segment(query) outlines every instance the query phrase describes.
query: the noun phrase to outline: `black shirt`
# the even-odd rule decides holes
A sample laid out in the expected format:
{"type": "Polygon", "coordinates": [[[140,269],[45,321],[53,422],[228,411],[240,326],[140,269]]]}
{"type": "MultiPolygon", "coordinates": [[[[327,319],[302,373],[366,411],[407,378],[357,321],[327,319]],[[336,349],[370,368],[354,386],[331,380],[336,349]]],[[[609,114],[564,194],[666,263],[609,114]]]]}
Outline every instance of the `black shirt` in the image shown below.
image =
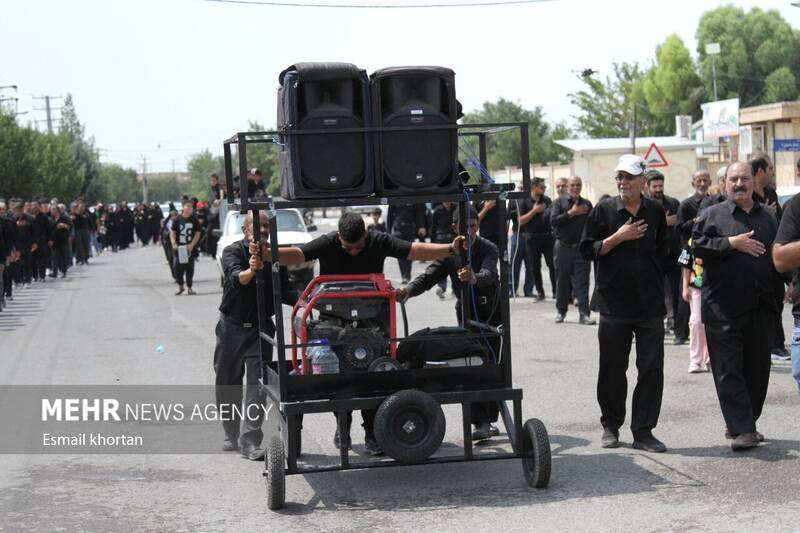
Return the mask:
{"type": "MultiPolygon", "coordinates": [[[[487,322],[489,318],[481,307],[488,306],[490,312],[494,307],[494,297],[497,291],[497,278],[498,248],[490,241],[478,235],[470,251],[470,263],[476,278],[475,304],[479,307],[479,319],[487,322]]],[[[460,320],[461,302],[461,291],[463,284],[458,278],[458,271],[466,264],[466,256],[454,255],[437,260],[427,267],[425,271],[409,283],[408,290],[410,296],[416,296],[430,289],[435,285],[449,276],[457,299],[456,304],[456,310],[460,320]]]]}
{"type": "Polygon", "coordinates": [[[320,259],[320,275],[335,274],[361,274],[382,273],[386,256],[401,259],[407,259],[411,249],[411,243],[398,239],[387,234],[368,231],[362,252],[355,256],[350,255],[342,249],[338,233],[334,231],[320,236],[305,244],[300,246],[306,261],[320,259]]]}
{"type": "Polygon", "coordinates": [[[388,209],[386,222],[389,232],[398,236],[402,236],[407,239],[412,239],[416,237],[418,229],[426,227],[425,220],[425,206],[421,204],[391,204],[388,209]]]}
{"type": "Polygon", "coordinates": [[[695,194],[680,203],[677,213],[678,217],[674,228],[676,233],[681,239],[681,244],[688,242],[689,238],[691,237],[694,220],[697,216],[700,208],[700,203],[707,197],[699,197],[695,194]]]}
{"type": "MultiPolygon", "coordinates": [[[[499,234],[498,219],[498,212],[496,204],[485,215],[479,224],[479,229],[480,235],[493,241],[497,240],[499,234]]],[[[487,201],[481,201],[474,204],[474,207],[479,214],[487,201]]]]}
{"type": "Polygon", "coordinates": [[[773,294],[775,275],[772,259],[771,248],[777,232],[777,222],[774,216],[758,202],[754,202],[752,210],[748,214],[738,207],[732,199],[705,209],[694,227],[692,234],[692,245],[695,256],[703,259],[704,273],[702,292],[702,313],[705,318],[709,313],[721,320],[731,319],[759,307],[775,313],[777,308],[773,294]],[[754,230],[753,238],[763,243],[768,251],[757,258],[734,250],[727,238],[754,230]]]}
{"type": "MultiPolygon", "coordinates": [[[[222,299],[219,309],[225,315],[244,323],[258,324],[257,293],[257,280],[255,276],[247,285],[242,285],[239,280],[239,274],[249,268],[250,255],[246,240],[242,239],[229,245],[223,250],[222,261],[222,266],[224,278],[224,286],[222,299]]],[[[262,276],[263,297],[267,316],[272,316],[275,312],[273,301],[273,288],[271,272],[271,263],[264,261],[264,266],[258,275],[262,276]]],[[[280,271],[283,304],[293,305],[297,299],[297,295],[290,285],[286,268],[281,266],[280,271]]]]}
{"type": "Polygon", "coordinates": [[[247,182],[248,194],[248,198],[262,197],[266,196],[265,188],[265,184],[263,180],[257,182],[253,180],[248,179],[247,182]]]}
{"type": "Polygon", "coordinates": [[[711,195],[704,197],[700,203],[698,213],[702,212],[706,208],[726,201],[726,196],[722,193],[716,193],[718,194],[711,195]]]}
{"type": "Polygon", "coordinates": [[[62,246],[68,244],[70,233],[72,226],[72,220],[66,214],[62,214],[53,224],[53,240],[56,245],[62,246]],[[58,224],[65,224],[66,228],[57,228],[58,224]]]}
{"type": "Polygon", "coordinates": [[[176,243],[179,245],[187,245],[191,243],[195,235],[199,230],[199,220],[193,215],[187,218],[180,214],[173,223],[171,231],[176,234],[176,243]]]}
{"type": "Polygon", "coordinates": [[[574,245],[580,243],[584,227],[593,206],[589,200],[579,197],[577,200],[568,195],[559,197],[552,205],[550,221],[557,239],[567,244],[574,245]],[[587,213],[579,216],[571,217],[566,213],[577,203],[588,207],[587,213]]]}
{"type": "MultiPolygon", "coordinates": [[[[677,221],[673,226],[667,226],[667,231],[669,238],[669,245],[670,255],[677,260],[683,250],[682,241],[678,236],[676,229],[678,225],[677,221]]],[[[676,215],[680,207],[680,203],[677,199],[664,195],[662,199],[650,198],[655,202],[661,204],[665,211],[665,215],[676,215]]]]}
{"type": "Polygon", "coordinates": [[[777,192],[769,186],[764,188],[764,196],[762,196],[754,190],[753,195],[753,199],[764,205],[768,202],[776,207],[775,208],[774,214],[778,223],[780,223],[782,216],[782,209],[778,200],[777,192]]]}
{"type": "Polygon", "coordinates": [[[52,240],[52,236],[51,221],[50,217],[40,211],[34,218],[33,227],[34,241],[41,246],[46,245],[48,241],[52,240]]]}
{"type": "MultiPolygon", "coordinates": [[[[784,204],[783,216],[780,222],[775,239],[775,243],[783,244],[787,244],[794,241],[800,240],[800,194],[793,197],[784,204]]],[[[795,298],[792,309],[792,313],[795,319],[800,319],[800,298],[795,298]]],[[[800,286],[800,271],[795,270],[793,274],[794,283],[796,287],[800,286]]]]}
{"type": "Polygon", "coordinates": [[[431,238],[432,242],[451,242],[455,235],[452,227],[453,221],[453,213],[458,205],[452,203],[449,209],[443,204],[439,204],[433,209],[432,220],[432,233],[431,238]]]}
{"type": "Polygon", "coordinates": [[[600,314],[629,319],[646,319],[665,315],[664,296],[664,275],[668,260],[668,239],[664,209],[652,200],[642,197],[639,211],[633,216],[626,210],[619,196],[602,200],[588,215],[580,244],[580,250],[585,259],[597,261],[597,301],[600,314]],[[644,220],[648,227],[644,237],[621,243],[604,255],[599,255],[603,240],[612,235],[631,218],[635,221],[644,220]]]}
{"type": "Polygon", "coordinates": [[[30,251],[30,248],[34,242],[33,226],[34,218],[27,213],[23,213],[14,217],[14,244],[18,250],[25,251],[30,251]],[[20,225],[19,221],[24,219],[26,223],[20,225]]]}
{"type": "Polygon", "coordinates": [[[545,210],[535,215],[529,220],[527,224],[522,225],[521,233],[539,236],[548,236],[552,235],[552,229],[550,223],[550,210],[553,203],[551,199],[544,194],[537,202],[532,198],[527,198],[519,202],[519,217],[523,216],[532,210],[536,204],[541,203],[545,205],[545,210]]]}
{"type": "Polygon", "coordinates": [[[77,231],[90,229],[90,224],[86,212],[80,213],[75,212],[72,217],[74,229],[77,231]]]}

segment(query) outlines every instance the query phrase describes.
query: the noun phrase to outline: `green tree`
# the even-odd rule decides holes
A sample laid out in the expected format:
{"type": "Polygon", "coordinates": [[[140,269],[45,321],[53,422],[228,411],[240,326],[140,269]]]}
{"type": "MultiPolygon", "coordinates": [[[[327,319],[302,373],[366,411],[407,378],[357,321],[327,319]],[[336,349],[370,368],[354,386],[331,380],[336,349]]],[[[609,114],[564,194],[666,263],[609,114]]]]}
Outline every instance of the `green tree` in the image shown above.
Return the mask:
{"type": "Polygon", "coordinates": [[[746,13],[741,8],[725,6],[704,13],[699,22],[697,36],[701,75],[708,95],[713,95],[712,63],[716,66],[718,99],[738,97],[742,107],[763,103],[769,103],[785,95],[787,77],[784,73],[776,74],[771,83],[766,82],[772,74],[785,66],[796,79],[800,71],[800,36],[776,10],[765,11],[755,7],[746,13]],[[720,54],[712,56],[706,55],[705,46],[713,41],[720,44],[720,54]]]}
{"type": "Polygon", "coordinates": [[[184,195],[191,197],[197,197],[201,200],[204,199],[193,191],[191,182],[179,182],[176,175],[148,179],[148,198],[150,201],[163,202],[177,201],[184,195]]]}
{"type": "Polygon", "coordinates": [[[678,115],[691,115],[695,118],[700,118],[699,106],[704,93],[704,89],[689,51],[677,35],[672,34],[656,49],[656,64],[646,73],[641,86],[643,93],[647,111],[651,116],[653,135],[674,135],[675,124],[674,117],[678,115]]]}
{"type": "Polygon", "coordinates": [[[214,155],[207,149],[195,154],[191,155],[188,160],[187,168],[191,177],[188,187],[190,196],[195,196],[206,201],[210,200],[211,191],[208,182],[210,175],[216,173],[220,178],[220,180],[224,180],[224,161],[222,157],[214,155]]]}
{"type": "Polygon", "coordinates": [[[85,127],[79,120],[75,108],[72,95],[68,93],[61,109],[61,118],[59,128],[59,133],[67,138],[71,145],[73,154],[83,178],[80,191],[90,202],[96,201],[100,190],[100,166],[94,144],[94,138],[85,139],[85,127]]]}
{"type": "Polygon", "coordinates": [[[35,153],[31,148],[36,145],[36,137],[40,134],[31,128],[20,127],[12,115],[0,113],[0,195],[8,198],[13,197],[30,198],[41,193],[40,183],[35,179],[37,163],[35,153]]]}
{"type": "Polygon", "coordinates": [[[593,71],[586,71],[579,76],[586,88],[569,95],[571,103],[579,108],[579,114],[575,117],[580,131],[593,138],[611,138],[628,137],[635,114],[637,135],[656,135],[658,126],[647,106],[643,85],[645,74],[637,63],[622,63],[613,63],[613,76],[607,76],[603,79],[598,79],[593,71]]]}
{"type": "Polygon", "coordinates": [[[84,178],[72,151],[70,140],[63,134],[46,133],[37,135],[33,149],[35,154],[36,162],[35,170],[39,187],[36,196],[56,197],[63,201],[68,201],[73,198],[81,188],[84,178]]]}
{"type": "Polygon", "coordinates": [[[142,186],[137,180],[137,174],[136,170],[129,168],[125,168],[120,165],[111,163],[112,164],[102,164],[100,170],[100,182],[97,200],[106,203],[117,203],[125,201],[130,202],[138,202],[142,200],[142,186]]]}
{"type": "Polygon", "coordinates": [[[795,100],[798,94],[797,81],[795,76],[788,67],[780,67],[771,73],[766,79],[765,86],[764,100],[767,102],[778,102],[795,100]]]}
{"type": "MultiPolygon", "coordinates": [[[[551,125],[546,121],[541,107],[537,106],[531,110],[523,108],[520,104],[501,97],[495,102],[485,102],[480,110],[465,114],[463,120],[464,124],[508,122],[526,122],[529,126],[529,157],[532,164],[541,164],[552,162],[569,160],[571,156],[570,151],[554,143],[555,138],[571,137],[570,132],[564,124],[551,125]]],[[[507,166],[517,166],[521,165],[520,141],[517,129],[487,135],[487,162],[489,169],[498,169],[507,166]]],[[[478,159],[477,141],[472,137],[462,137],[460,143],[460,160],[478,159]]]]}

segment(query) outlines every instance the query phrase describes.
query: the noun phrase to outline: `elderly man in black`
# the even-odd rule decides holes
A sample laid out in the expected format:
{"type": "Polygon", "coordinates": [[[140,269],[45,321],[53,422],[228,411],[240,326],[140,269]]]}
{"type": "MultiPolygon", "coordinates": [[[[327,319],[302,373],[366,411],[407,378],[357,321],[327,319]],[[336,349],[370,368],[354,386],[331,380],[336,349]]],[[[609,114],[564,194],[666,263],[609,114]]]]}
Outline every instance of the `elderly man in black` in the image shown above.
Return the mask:
{"type": "Polygon", "coordinates": [[[775,274],[770,249],[777,233],[777,221],[769,209],[753,199],[753,179],[751,165],[738,161],[728,167],[726,180],[728,201],[705,209],[693,230],[692,243],[695,255],[704,260],[704,278],[702,290],[702,309],[713,375],[721,408],[727,427],[726,436],[732,437],[733,451],[755,447],[764,437],[755,429],[766,395],[770,371],[770,349],[775,331],[776,304],[773,292],[775,274]]]}
{"type": "Polygon", "coordinates": [[[571,176],[568,181],[568,194],[560,197],[553,203],[550,220],[556,236],[555,251],[555,268],[557,273],[556,294],[556,323],[563,323],[573,289],[578,302],[580,324],[594,325],[595,321],[590,318],[589,299],[588,290],[589,286],[590,262],[582,257],[578,249],[584,227],[592,206],[590,201],[581,197],[582,181],[579,176],[571,176]]]}
{"type": "Polygon", "coordinates": [[[602,201],[589,213],[579,249],[587,260],[596,259],[598,267],[597,286],[597,301],[600,314],[598,333],[600,355],[597,394],[602,413],[601,422],[604,429],[601,442],[603,448],[619,447],[619,429],[624,422],[627,391],[626,374],[633,335],[636,339],[636,364],[639,377],[633,394],[631,428],[634,440],[633,447],[653,452],[665,452],[667,447],[651,434],[658,421],[663,393],[664,331],[664,275],[668,253],[668,237],[665,213],[661,205],[643,196],[645,162],[641,157],[627,154],[621,157],[615,171],[619,195],[602,201]]]}
{"type": "MultiPolygon", "coordinates": [[[[244,238],[226,247],[223,252],[222,265],[224,276],[224,287],[220,309],[220,317],[216,327],[216,346],[214,354],[214,366],[217,403],[235,414],[230,420],[223,421],[224,436],[223,451],[235,451],[241,443],[241,455],[252,460],[261,460],[265,452],[259,447],[264,436],[261,427],[263,420],[263,409],[249,409],[249,405],[263,405],[264,398],[259,388],[261,354],[260,350],[257,308],[257,276],[261,276],[267,318],[274,315],[272,278],[270,273],[270,263],[261,260],[258,253],[258,245],[254,244],[253,219],[250,213],[246,218],[243,226],[244,238]],[[242,402],[242,381],[246,374],[245,409],[244,421],[240,420],[231,406],[239,406],[242,402]]],[[[297,296],[290,286],[286,269],[281,267],[282,302],[290,305],[296,302],[297,296]]],[[[269,221],[265,212],[260,212],[260,232],[262,242],[267,242],[269,234],[269,221]]],[[[269,318],[266,326],[269,336],[275,333],[274,322],[269,318]]],[[[272,345],[266,344],[266,359],[271,359],[272,345]]]]}

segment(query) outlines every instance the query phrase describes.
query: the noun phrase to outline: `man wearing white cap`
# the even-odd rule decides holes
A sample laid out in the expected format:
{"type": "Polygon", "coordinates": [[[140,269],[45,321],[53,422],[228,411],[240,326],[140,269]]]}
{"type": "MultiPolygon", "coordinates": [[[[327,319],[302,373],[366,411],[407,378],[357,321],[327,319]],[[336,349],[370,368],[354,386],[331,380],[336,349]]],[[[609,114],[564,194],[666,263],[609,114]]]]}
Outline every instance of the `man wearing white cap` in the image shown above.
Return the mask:
{"type": "Polygon", "coordinates": [[[600,354],[597,393],[603,429],[601,445],[607,448],[619,447],[619,429],[624,422],[627,391],[626,373],[633,336],[636,340],[636,364],[639,377],[633,394],[631,424],[635,448],[653,452],[666,452],[666,446],[651,434],[659,418],[663,391],[664,331],[664,279],[668,258],[668,235],[664,208],[642,194],[646,164],[641,157],[627,154],[621,157],[614,171],[619,195],[599,202],[588,216],[580,244],[580,250],[586,260],[597,260],[597,301],[600,314],[598,337],[600,354]]]}

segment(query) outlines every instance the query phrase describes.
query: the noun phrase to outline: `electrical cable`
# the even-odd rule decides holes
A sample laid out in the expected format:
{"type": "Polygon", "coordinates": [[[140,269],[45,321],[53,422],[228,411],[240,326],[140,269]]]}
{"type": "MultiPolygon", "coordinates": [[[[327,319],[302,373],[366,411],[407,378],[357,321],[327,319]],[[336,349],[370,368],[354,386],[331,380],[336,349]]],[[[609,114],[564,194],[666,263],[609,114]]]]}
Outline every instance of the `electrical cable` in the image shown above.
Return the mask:
{"type": "Polygon", "coordinates": [[[449,4],[445,3],[433,4],[403,4],[385,5],[363,4],[330,4],[306,2],[298,2],[274,1],[266,0],[262,1],[256,0],[202,0],[207,2],[265,6],[272,7],[292,7],[315,8],[360,9],[409,9],[422,8],[426,9],[433,8],[476,7],[486,7],[512,5],[521,5],[557,1],[555,0],[502,0],[471,2],[458,2],[449,4]]]}

